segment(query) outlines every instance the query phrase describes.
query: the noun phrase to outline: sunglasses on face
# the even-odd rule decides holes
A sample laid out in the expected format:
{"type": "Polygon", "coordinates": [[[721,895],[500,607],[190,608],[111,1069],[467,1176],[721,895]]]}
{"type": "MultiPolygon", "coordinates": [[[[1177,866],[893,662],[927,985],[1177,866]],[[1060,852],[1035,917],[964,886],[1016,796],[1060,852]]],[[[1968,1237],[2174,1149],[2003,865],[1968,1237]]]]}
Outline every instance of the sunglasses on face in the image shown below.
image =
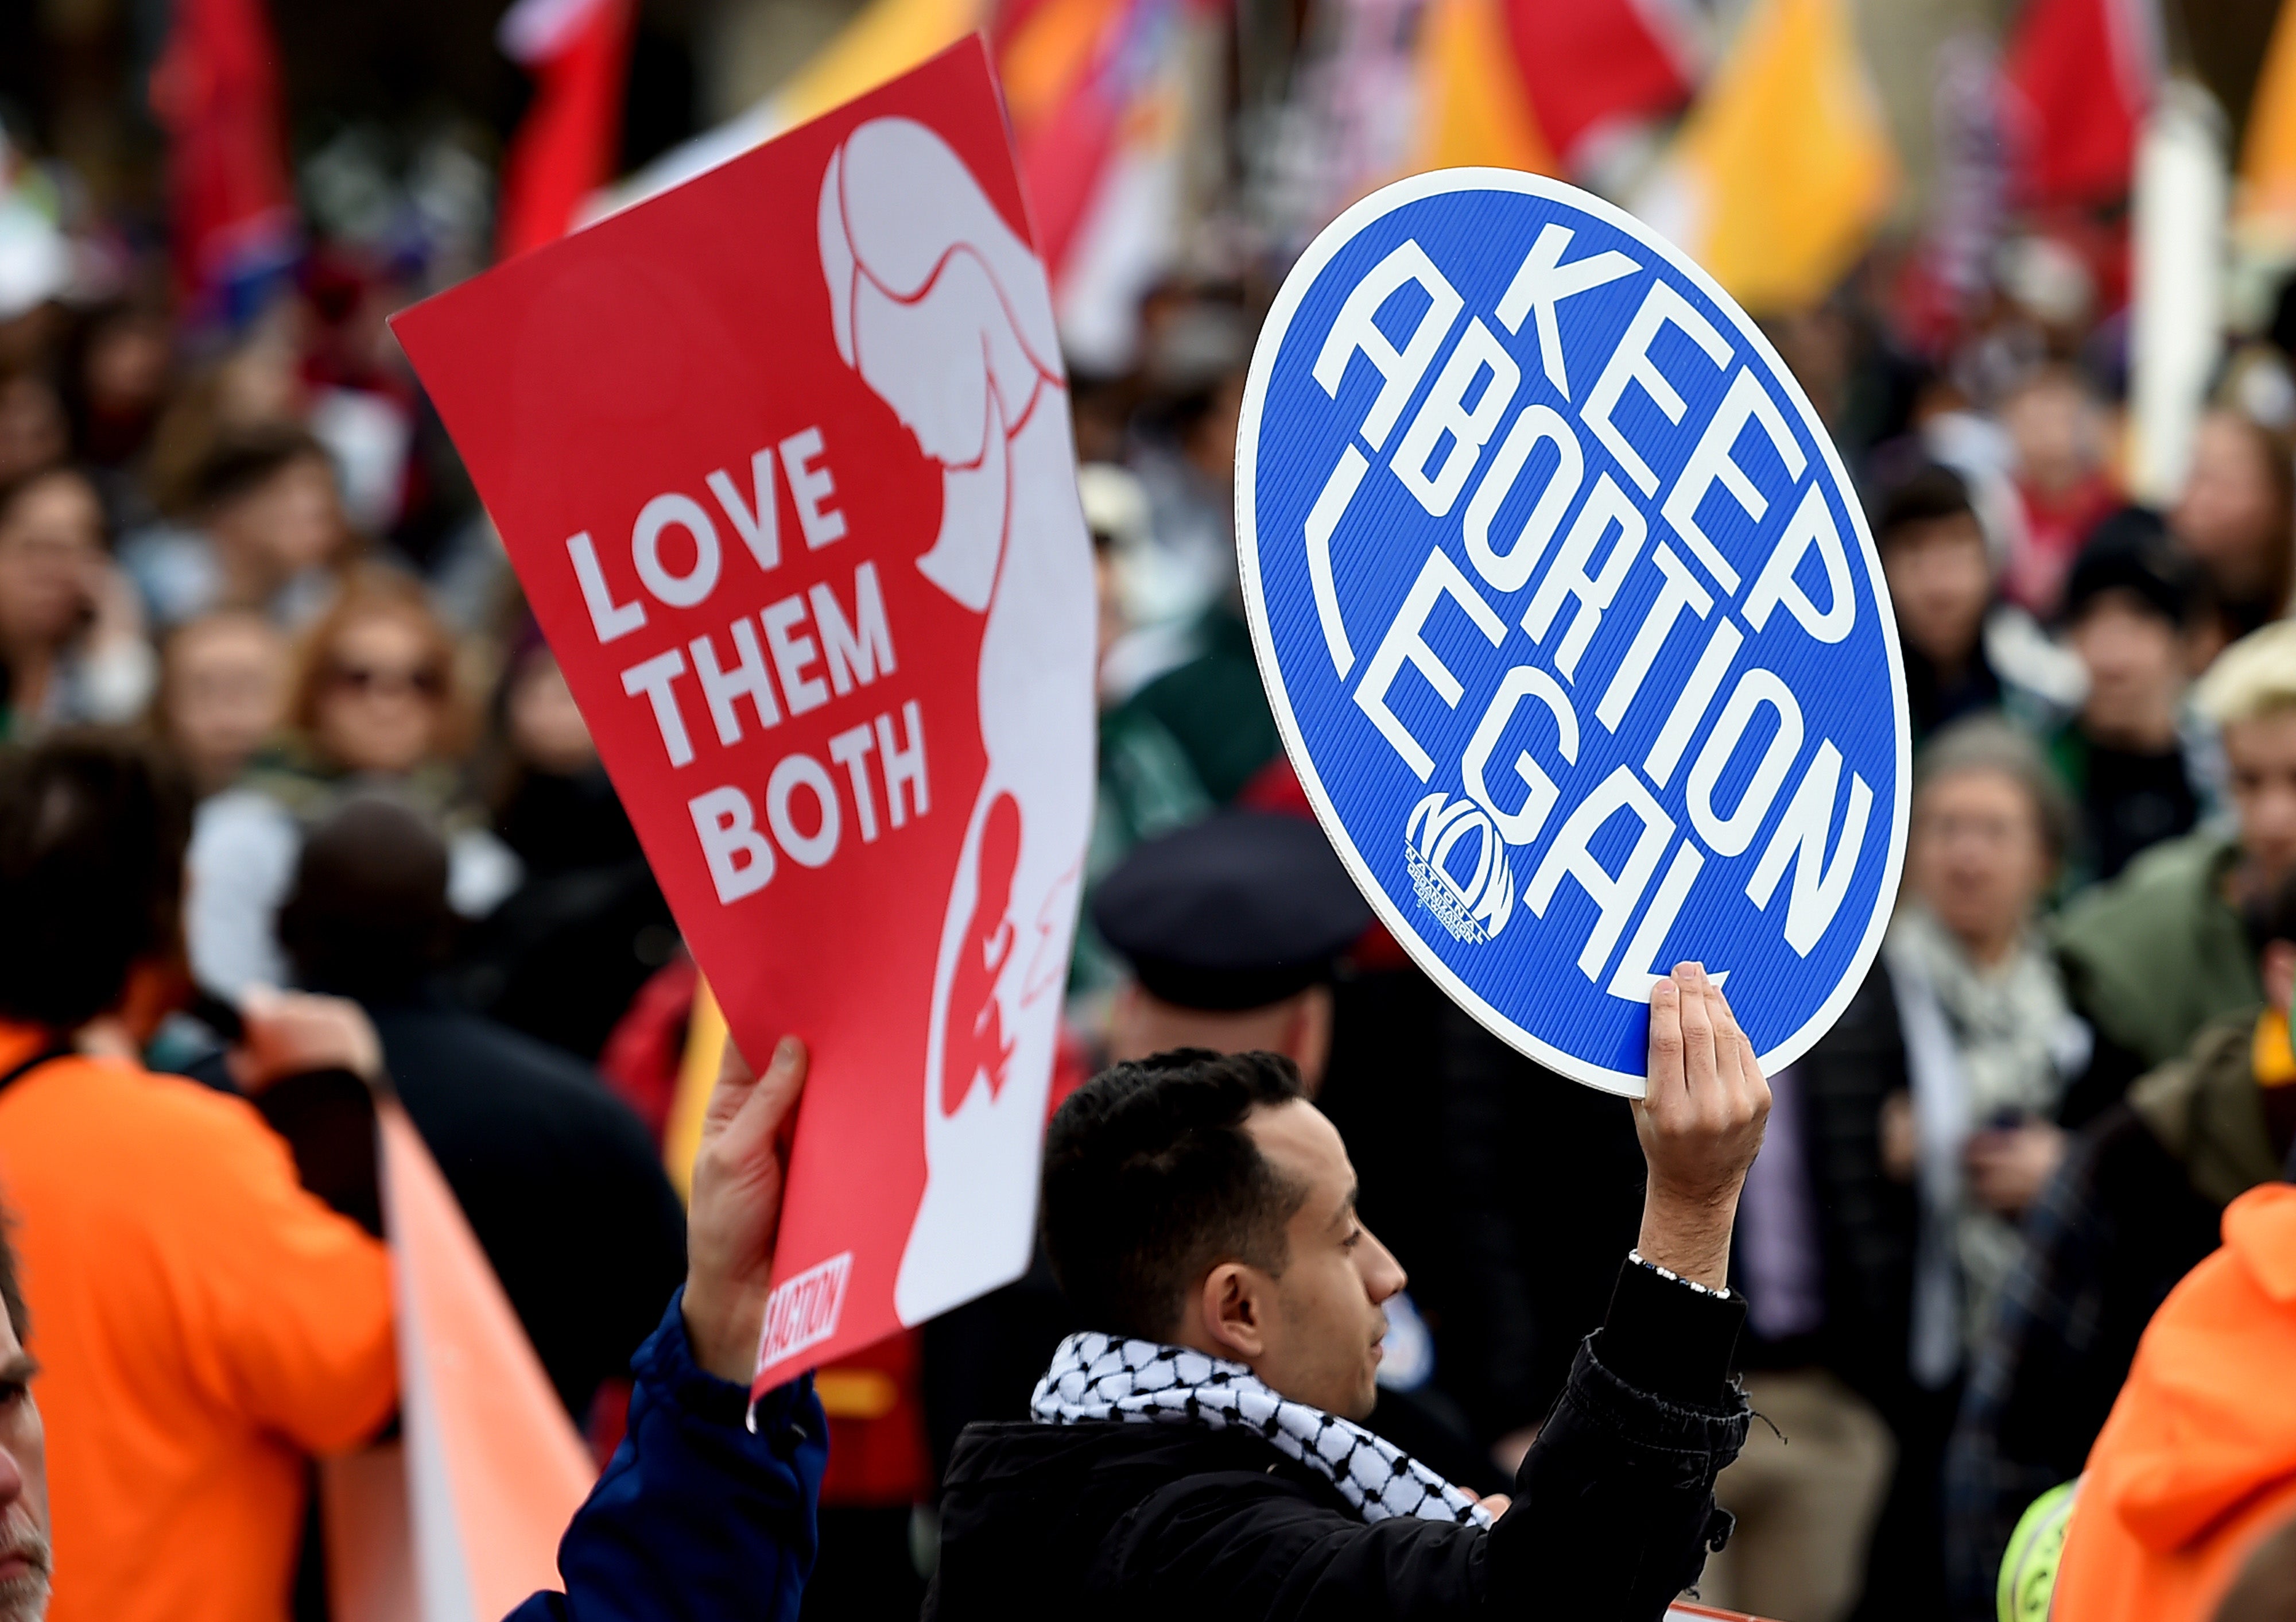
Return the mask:
{"type": "Polygon", "coordinates": [[[411,693],[428,701],[441,697],[445,690],[445,673],[435,666],[405,667],[337,664],[329,671],[330,685],[338,690],[363,696],[411,693]]]}

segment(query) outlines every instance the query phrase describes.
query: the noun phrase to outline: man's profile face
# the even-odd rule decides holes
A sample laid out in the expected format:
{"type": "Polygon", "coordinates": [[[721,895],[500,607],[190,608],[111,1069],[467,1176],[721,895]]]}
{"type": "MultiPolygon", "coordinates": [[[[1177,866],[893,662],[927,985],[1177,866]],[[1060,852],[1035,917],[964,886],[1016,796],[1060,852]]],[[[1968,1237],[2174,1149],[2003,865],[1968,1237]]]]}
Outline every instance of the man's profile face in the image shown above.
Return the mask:
{"type": "Polygon", "coordinates": [[[48,1509],[43,1422],[29,1385],[35,1368],[5,1313],[0,1313],[0,1622],[40,1622],[48,1610],[52,1561],[48,1531],[48,1509]]]}
{"type": "Polygon", "coordinates": [[[1376,1398],[1375,1379],[1386,1323],[1382,1304],[1403,1288],[1406,1276],[1393,1256],[1365,1227],[1356,1213],[1357,1179],[1339,1133],[1327,1117],[1303,1099],[1253,1110],[1245,1128],[1278,1175],[1306,1194],[1286,1226],[1286,1262],[1270,1283],[1271,1309],[1261,1325],[1266,1351],[1251,1363],[1256,1374],[1282,1396],[1353,1420],[1367,1417],[1376,1398]]]}
{"type": "Polygon", "coordinates": [[[2263,883],[2273,885],[2296,869],[2296,710],[2281,709],[2251,719],[2227,723],[2222,729],[2222,741],[2243,850],[2263,883]]]}

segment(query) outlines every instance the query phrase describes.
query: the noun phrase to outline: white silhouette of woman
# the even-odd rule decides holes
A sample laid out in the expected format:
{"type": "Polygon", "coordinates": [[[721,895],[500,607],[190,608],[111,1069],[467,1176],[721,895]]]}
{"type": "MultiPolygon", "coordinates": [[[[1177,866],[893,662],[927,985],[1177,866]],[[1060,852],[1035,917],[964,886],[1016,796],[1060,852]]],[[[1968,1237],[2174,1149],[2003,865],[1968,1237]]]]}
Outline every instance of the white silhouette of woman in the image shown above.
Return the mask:
{"type": "Polygon", "coordinates": [[[820,248],[840,353],[944,467],[944,512],[938,537],[917,567],[954,600],[985,614],[978,693],[987,772],[972,808],[942,927],[922,1083],[928,1182],[896,1279],[896,1311],[914,1324],[1021,1273],[1032,1247],[1033,1190],[1092,793],[1094,620],[1089,541],[1077,493],[1069,415],[1048,289],[1036,257],[1007,226],[961,159],[933,130],[911,119],[882,119],[858,127],[830,159],[819,202],[820,248]]]}

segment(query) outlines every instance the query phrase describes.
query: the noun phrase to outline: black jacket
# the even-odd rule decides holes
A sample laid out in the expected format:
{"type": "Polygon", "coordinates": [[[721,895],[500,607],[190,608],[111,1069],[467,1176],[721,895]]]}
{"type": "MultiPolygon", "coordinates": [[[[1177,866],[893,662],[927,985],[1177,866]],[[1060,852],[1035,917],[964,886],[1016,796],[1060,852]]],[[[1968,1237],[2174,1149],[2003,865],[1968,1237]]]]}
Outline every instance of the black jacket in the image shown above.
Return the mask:
{"type": "Polygon", "coordinates": [[[956,1446],[943,1487],[940,1559],[924,1614],[939,1622],[1030,1616],[1337,1622],[1341,1618],[1533,1617],[1564,1622],[1652,1622],[1698,1575],[1707,1549],[1726,1536],[1729,1519],[1714,1507],[1713,1480],[1742,1445],[1749,1420],[1743,1398],[1725,1373],[1742,1311],[1631,1265],[1622,1272],[1606,1326],[1580,1347],[1566,1387],[1515,1479],[1513,1507],[1488,1530],[1418,1519],[1360,1520],[1329,1482],[1253,1435],[1174,1423],[997,1424],[970,1427],[956,1446]]]}
{"type": "Polygon", "coordinates": [[[1436,1057],[1447,1178],[1433,1210],[1447,1225],[1448,1255],[1435,1270],[1406,1255],[1417,1299],[1423,1280],[1442,1286],[1428,1300],[1438,1340],[1438,1381],[1464,1409],[1485,1440],[1538,1421],[1565,1385],[1581,1340],[1602,1322],[1620,1256],[1635,1242],[1644,1202],[1645,1165],[1628,1099],[1573,1083],[1513,1050],[1447,1001],[1440,1013],[1436,1057]]]}
{"type": "Polygon", "coordinates": [[[398,1093],[452,1189],[562,1400],[580,1423],[601,1381],[623,1375],[685,1274],[684,1214],[644,1125],[589,1068],[571,1056],[492,1021],[434,1002],[369,1006],[398,1093]]]}
{"type": "Polygon", "coordinates": [[[1881,1123],[1885,1099],[1909,1087],[1894,991],[1886,967],[1878,961],[1834,1025],[1793,1067],[1800,1091],[1800,1124],[1820,1259],[1824,1318],[1812,1341],[1781,1346],[1748,1346],[1746,1367],[1824,1366],[1890,1416],[1902,1406],[1908,1387],[1907,1353],[1917,1211],[1915,1190],[1889,1177],[1882,1166],[1881,1123]]]}

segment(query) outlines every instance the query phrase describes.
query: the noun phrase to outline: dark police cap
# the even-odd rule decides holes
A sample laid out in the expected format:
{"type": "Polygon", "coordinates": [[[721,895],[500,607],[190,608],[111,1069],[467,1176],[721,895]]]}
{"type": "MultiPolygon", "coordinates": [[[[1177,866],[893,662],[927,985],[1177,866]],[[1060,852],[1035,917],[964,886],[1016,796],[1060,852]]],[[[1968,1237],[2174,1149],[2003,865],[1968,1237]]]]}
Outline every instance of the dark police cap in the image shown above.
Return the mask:
{"type": "Polygon", "coordinates": [[[1372,913],[1317,825],[1305,818],[1237,811],[1223,814],[1137,846],[1099,885],[1092,904],[1093,920],[1104,938],[1130,961],[1141,984],[1150,993],[1175,1006],[1217,1011],[1243,1010],[1276,1002],[1328,976],[1334,962],[1370,924],[1372,913]]]}

